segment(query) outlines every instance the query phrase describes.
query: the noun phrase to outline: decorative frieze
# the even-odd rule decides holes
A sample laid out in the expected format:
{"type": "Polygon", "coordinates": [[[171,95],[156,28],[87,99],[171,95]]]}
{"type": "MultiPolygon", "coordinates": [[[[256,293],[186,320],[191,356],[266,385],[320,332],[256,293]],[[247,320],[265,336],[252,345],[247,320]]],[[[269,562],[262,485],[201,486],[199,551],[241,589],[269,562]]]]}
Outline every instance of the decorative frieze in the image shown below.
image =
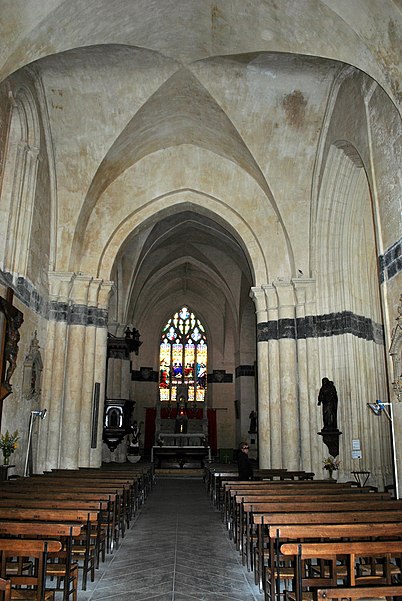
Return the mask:
{"type": "Polygon", "coordinates": [[[373,341],[377,344],[384,344],[384,333],[383,326],[375,322],[370,318],[354,314],[353,312],[347,311],[342,312],[292,319],[279,319],[275,321],[264,322],[257,325],[257,338],[258,342],[262,342],[270,340],[278,340],[286,338],[293,339],[327,337],[349,333],[355,336],[369,341],[373,341]]]}
{"type": "Polygon", "coordinates": [[[393,244],[384,254],[379,256],[379,262],[380,280],[382,284],[385,280],[389,280],[402,271],[402,239],[393,244]]]}

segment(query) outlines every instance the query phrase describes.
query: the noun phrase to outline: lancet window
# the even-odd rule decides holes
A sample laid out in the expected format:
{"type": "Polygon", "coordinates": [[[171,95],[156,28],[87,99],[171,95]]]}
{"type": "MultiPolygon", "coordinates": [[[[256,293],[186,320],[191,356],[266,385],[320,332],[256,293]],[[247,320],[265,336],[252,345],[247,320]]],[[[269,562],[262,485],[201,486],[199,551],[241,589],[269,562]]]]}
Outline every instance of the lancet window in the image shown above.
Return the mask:
{"type": "Polygon", "coordinates": [[[167,402],[176,402],[181,400],[182,394],[186,402],[204,402],[206,397],[207,379],[207,341],[205,329],[201,322],[191,310],[184,305],[167,322],[162,331],[160,347],[160,378],[159,382],[160,400],[167,402]]]}

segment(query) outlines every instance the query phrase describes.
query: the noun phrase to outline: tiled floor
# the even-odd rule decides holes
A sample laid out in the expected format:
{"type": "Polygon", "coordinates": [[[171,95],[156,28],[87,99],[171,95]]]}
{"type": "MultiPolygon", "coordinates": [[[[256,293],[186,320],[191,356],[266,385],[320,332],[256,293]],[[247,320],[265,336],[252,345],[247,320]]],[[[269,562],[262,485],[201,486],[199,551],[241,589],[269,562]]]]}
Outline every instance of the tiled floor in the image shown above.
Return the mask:
{"type": "Polygon", "coordinates": [[[201,478],[179,478],[158,476],[152,492],[118,549],[97,572],[96,581],[89,584],[87,592],[79,591],[78,601],[96,601],[100,600],[127,601],[153,600],[160,601],[262,601],[262,597],[253,581],[253,575],[244,568],[221,520],[219,512],[213,508],[201,478]]]}

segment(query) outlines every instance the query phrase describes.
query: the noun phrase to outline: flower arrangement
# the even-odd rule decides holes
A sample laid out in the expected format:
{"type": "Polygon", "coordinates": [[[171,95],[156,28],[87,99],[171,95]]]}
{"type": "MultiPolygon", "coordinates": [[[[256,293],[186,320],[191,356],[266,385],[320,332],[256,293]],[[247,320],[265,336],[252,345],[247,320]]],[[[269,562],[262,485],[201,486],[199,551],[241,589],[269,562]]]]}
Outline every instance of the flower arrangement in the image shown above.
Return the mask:
{"type": "Polygon", "coordinates": [[[323,469],[330,471],[330,472],[338,470],[340,464],[340,460],[331,456],[329,456],[323,460],[323,469]]]}
{"type": "Polygon", "coordinates": [[[12,435],[7,429],[6,434],[0,434],[0,448],[3,454],[3,462],[6,466],[9,462],[9,457],[16,449],[18,447],[17,442],[19,439],[19,433],[17,429],[12,435]]]}

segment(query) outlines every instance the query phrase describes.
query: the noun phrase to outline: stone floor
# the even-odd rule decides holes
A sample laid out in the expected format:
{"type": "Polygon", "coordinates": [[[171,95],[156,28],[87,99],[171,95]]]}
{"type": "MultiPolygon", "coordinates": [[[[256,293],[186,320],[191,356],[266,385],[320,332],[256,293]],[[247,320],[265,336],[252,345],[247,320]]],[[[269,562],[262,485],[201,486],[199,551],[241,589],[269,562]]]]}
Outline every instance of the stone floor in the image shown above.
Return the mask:
{"type": "Polygon", "coordinates": [[[118,548],[97,571],[95,583],[89,583],[87,591],[79,591],[78,601],[96,601],[100,600],[127,601],[153,600],[160,601],[262,601],[263,597],[253,583],[253,575],[244,568],[221,520],[219,512],[213,508],[201,478],[181,478],[157,476],[153,490],[118,548]]]}

